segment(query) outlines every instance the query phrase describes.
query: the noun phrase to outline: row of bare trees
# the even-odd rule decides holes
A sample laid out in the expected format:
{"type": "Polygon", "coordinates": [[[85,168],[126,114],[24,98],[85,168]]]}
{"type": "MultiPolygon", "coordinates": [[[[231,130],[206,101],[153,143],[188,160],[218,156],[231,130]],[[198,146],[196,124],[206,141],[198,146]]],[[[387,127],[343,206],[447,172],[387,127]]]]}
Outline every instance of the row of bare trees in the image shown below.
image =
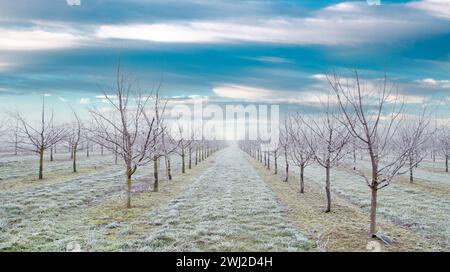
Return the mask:
{"type": "MultiPolygon", "coordinates": [[[[160,85],[155,85],[149,90],[141,90],[133,79],[122,72],[119,64],[117,69],[114,87],[103,90],[104,103],[101,108],[93,107],[89,109],[89,120],[83,120],[75,110],[71,109],[72,122],[61,125],[55,125],[52,110],[48,115],[45,103],[45,94],[42,98],[42,105],[39,123],[29,121],[19,111],[9,115],[17,124],[11,132],[15,155],[18,151],[33,152],[39,156],[39,168],[38,177],[41,181],[44,177],[44,155],[49,151],[51,162],[57,146],[67,145],[71,157],[73,172],[77,172],[77,159],[79,151],[85,149],[88,157],[94,144],[99,145],[102,156],[107,149],[114,156],[115,164],[119,164],[120,158],[125,168],[125,191],[125,204],[127,208],[131,208],[131,193],[133,176],[139,168],[148,165],[152,165],[153,171],[153,191],[158,192],[160,179],[159,175],[160,161],[164,161],[168,180],[172,180],[172,170],[171,161],[174,156],[180,156],[181,162],[181,173],[185,174],[190,169],[201,162],[225,145],[217,141],[196,140],[193,134],[188,137],[173,137],[168,128],[169,124],[166,112],[168,100],[159,95],[160,85]]],[[[184,135],[180,124],[180,136],[184,135]]]]}
{"type": "Polygon", "coordinates": [[[288,181],[290,162],[300,168],[299,190],[301,194],[305,193],[304,178],[305,168],[312,163],[320,165],[324,170],[326,205],[325,213],[331,211],[331,172],[333,168],[345,163],[346,158],[351,157],[353,162],[352,168],[359,176],[363,177],[370,191],[371,204],[370,209],[370,236],[376,236],[376,218],[378,201],[377,197],[378,191],[390,185],[395,177],[408,173],[411,183],[413,179],[413,171],[426,156],[435,150],[435,146],[429,143],[433,139],[437,139],[446,163],[446,169],[448,173],[448,161],[450,153],[450,135],[447,125],[440,128],[431,128],[429,114],[425,108],[413,114],[407,114],[405,103],[395,88],[388,81],[385,76],[377,85],[372,85],[362,82],[356,70],[352,78],[342,78],[335,73],[327,77],[331,91],[326,101],[322,101],[320,114],[312,114],[290,113],[285,117],[280,129],[280,142],[277,148],[264,151],[260,149],[260,143],[256,141],[241,142],[241,148],[270,169],[272,156],[274,164],[274,173],[278,174],[277,161],[279,155],[283,154],[286,169],[284,181],[288,181]],[[368,159],[369,169],[356,166],[357,152],[368,159]]]}

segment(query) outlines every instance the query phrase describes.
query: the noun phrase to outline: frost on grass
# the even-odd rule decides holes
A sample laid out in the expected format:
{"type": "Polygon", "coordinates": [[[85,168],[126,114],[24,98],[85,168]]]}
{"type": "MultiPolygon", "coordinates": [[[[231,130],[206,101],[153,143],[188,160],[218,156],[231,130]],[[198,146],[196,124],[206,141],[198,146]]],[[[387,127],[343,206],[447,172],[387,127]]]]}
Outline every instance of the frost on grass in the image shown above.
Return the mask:
{"type": "MultiPolygon", "coordinates": [[[[19,178],[26,178],[30,177],[33,178],[37,177],[38,169],[38,156],[34,155],[21,155],[19,156],[5,155],[0,157],[0,181],[5,180],[19,178]]],[[[65,172],[70,173],[72,170],[72,163],[69,154],[63,153],[54,154],[54,161],[51,163],[47,157],[44,163],[44,178],[51,172],[56,172],[61,173],[65,172]]],[[[114,161],[113,156],[109,155],[101,156],[97,154],[92,154],[89,158],[84,155],[78,154],[77,164],[79,169],[88,168],[102,168],[106,165],[111,165],[114,161]]]]}
{"type": "Polygon", "coordinates": [[[17,190],[11,190],[0,193],[0,197],[2,204],[0,208],[0,216],[5,223],[5,227],[0,236],[0,250],[37,250],[64,251],[67,243],[71,240],[70,232],[76,233],[86,231],[86,227],[81,223],[80,216],[84,208],[88,207],[94,200],[112,192],[118,192],[122,186],[118,183],[120,174],[119,170],[111,168],[88,175],[74,178],[65,182],[46,186],[33,187],[17,190]]]}
{"type": "MultiPolygon", "coordinates": [[[[420,163],[418,167],[414,167],[413,172],[414,178],[416,183],[425,183],[431,185],[442,185],[446,186],[450,189],[450,174],[443,171],[444,161],[438,161],[434,162],[429,160],[425,160],[420,163]]],[[[366,160],[359,160],[357,164],[358,169],[366,171],[370,171],[371,168],[370,161],[366,160]]],[[[408,166],[406,166],[400,171],[403,172],[403,177],[409,178],[408,166]]],[[[344,163],[349,166],[349,170],[353,164],[348,160],[344,163]]]]}
{"type": "MultiPolygon", "coordinates": [[[[428,192],[415,188],[398,185],[394,182],[392,185],[380,190],[378,196],[378,213],[394,223],[411,229],[425,237],[433,239],[442,245],[443,249],[450,250],[450,200],[445,197],[438,197],[428,192]]],[[[336,168],[331,171],[331,190],[344,198],[368,211],[370,207],[370,191],[363,178],[352,172],[336,168]]],[[[305,169],[305,177],[308,181],[312,181],[320,185],[324,185],[325,170],[319,166],[313,165],[305,169]]],[[[439,179],[439,174],[427,176],[423,174],[426,170],[416,171],[421,177],[432,183],[448,183],[448,180],[444,178],[439,179]]],[[[298,168],[292,170],[298,173],[298,168]]]]}
{"type": "Polygon", "coordinates": [[[157,226],[151,233],[146,234],[139,238],[120,245],[121,250],[168,251],[301,251],[310,249],[311,245],[303,234],[284,220],[282,211],[273,194],[253,168],[242,156],[238,150],[231,148],[224,152],[214,165],[207,170],[193,182],[191,187],[166,205],[148,214],[146,221],[150,224],[157,226]]]}
{"type": "MultiPolygon", "coordinates": [[[[85,218],[86,210],[109,198],[122,196],[125,177],[123,167],[119,166],[108,166],[88,174],[69,177],[63,182],[48,184],[44,184],[0,191],[0,251],[58,251],[77,250],[79,245],[83,251],[92,250],[106,243],[103,234],[103,230],[92,224],[87,224],[85,218]]],[[[150,188],[151,175],[150,167],[138,169],[133,186],[133,191],[139,191],[143,188],[150,188]]],[[[84,163],[88,165],[93,162],[100,164],[107,165],[112,158],[105,156],[104,161],[100,158],[85,159],[84,163]]],[[[53,163],[62,168],[67,166],[70,170],[71,162],[57,162],[53,163]]],[[[107,229],[114,229],[116,224],[110,224],[107,229]]],[[[24,158],[26,165],[33,158],[24,158]]],[[[19,168],[24,166],[19,164],[10,167],[19,168]]],[[[178,169],[177,160],[175,160],[174,169],[178,169]]],[[[22,170],[29,174],[31,170],[27,168],[22,170]]]]}

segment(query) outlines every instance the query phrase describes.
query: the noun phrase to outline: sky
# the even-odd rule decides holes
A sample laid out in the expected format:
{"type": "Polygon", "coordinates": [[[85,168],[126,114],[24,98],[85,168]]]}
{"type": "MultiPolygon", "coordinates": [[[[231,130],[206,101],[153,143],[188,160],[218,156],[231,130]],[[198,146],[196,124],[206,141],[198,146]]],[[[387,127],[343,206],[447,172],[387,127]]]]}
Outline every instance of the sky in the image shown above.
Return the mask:
{"type": "Polygon", "coordinates": [[[91,107],[102,103],[102,90],[113,85],[115,71],[119,58],[126,73],[137,80],[141,89],[148,89],[156,82],[162,82],[162,95],[181,101],[196,97],[204,97],[212,101],[224,101],[280,104],[284,109],[298,107],[312,111],[318,98],[329,90],[324,76],[336,71],[346,77],[356,68],[369,85],[387,75],[412,108],[426,105],[440,105],[439,114],[450,118],[450,0],[387,1],[383,0],[338,1],[334,0],[277,1],[189,0],[179,1],[169,0],[16,0],[12,1],[0,1],[0,109],[7,111],[19,109],[32,115],[39,109],[41,94],[47,94],[47,103],[61,112],[69,106],[76,108],[91,107]]]}

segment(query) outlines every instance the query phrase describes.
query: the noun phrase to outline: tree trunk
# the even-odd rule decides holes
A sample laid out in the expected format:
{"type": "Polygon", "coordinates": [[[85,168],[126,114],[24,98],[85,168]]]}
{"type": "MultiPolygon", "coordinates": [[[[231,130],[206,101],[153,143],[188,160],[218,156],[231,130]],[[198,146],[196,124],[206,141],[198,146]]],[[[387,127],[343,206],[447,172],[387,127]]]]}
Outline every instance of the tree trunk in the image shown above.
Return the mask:
{"type": "Polygon", "coordinates": [[[189,157],[188,168],[191,169],[192,169],[192,149],[193,148],[189,147],[189,157]]]}
{"type": "Polygon", "coordinates": [[[285,155],[284,153],[285,157],[285,180],[283,181],[288,182],[289,174],[289,165],[288,158],[286,150],[285,151],[285,155]]]}
{"type": "Polygon", "coordinates": [[[101,156],[104,156],[104,147],[105,146],[101,145],[101,156]]]}
{"type": "Polygon", "coordinates": [[[182,154],[181,152],[182,162],[182,174],[185,174],[185,157],[184,148],[182,148],[182,154]]]}
{"type": "Polygon", "coordinates": [[[377,200],[377,188],[375,183],[373,182],[372,181],[371,195],[371,199],[370,218],[370,233],[369,233],[372,238],[376,235],[376,220],[377,200]]]}
{"type": "Polygon", "coordinates": [[[158,173],[158,158],[155,156],[153,160],[154,166],[154,170],[153,168],[154,174],[154,183],[153,190],[154,192],[158,192],[159,191],[159,187],[157,186],[159,186],[158,173]]]}
{"type": "Polygon", "coordinates": [[[116,144],[115,150],[114,154],[115,152],[115,165],[119,164],[118,163],[118,148],[116,144]]]}
{"type": "Polygon", "coordinates": [[[357,150],[353,149],[353,170],[356,170],[356,151],[357,150]]]}
{"type": "Polygon", "coordinates": [[[412,156],[409,156],[409,179],[412,184],[414,180],[413,175],[413,166],[414,168],[412,156]]]}
{"type": "Polygon", "coordinates": [[[53,162],[54,161],[53,152],[53,147],[51,147],[50,150],[50,161],[53,162]]]}
{"type": "Polygon", "coordinates": [[[275,152],[274,157],[274,174],[277,175],[278,171],[277,167],[278,169],[277,160],[277,155],[275,152]]]}
{"type": "Polygon", "coordinates": [[[90,156],[90,152],[89,145],[88,143],[86,151],[86,156],[89,157],[90,156]]]}
{"type": "Polygon", "coordinates": [[[126,199],[125,204],[126,208],[131,208],[131,185],[132,181],[133,169],[129,166],[127,167],[127,171],[126,192],[126,199]]]}
{"type": "Polygon", "coordinates": [[[39,172],[38,179],[41,180],[43,179],[43,169],[44,153],[44,147],[41,146],[39,152],[39,172]]]}
{"type": "Polygon", "coordinates": [[[301,165],[300,168],[300,193],[303,194],[304,192],[304,167],[305,169],[304,165],[301,165]]]}
{"type": "Polygon", "coordinates": [[[330,168],[328,165],[326,168],[326,186],[325,186],[327,201],[327,206],[325,212],[330,212],[331,210],[331,199],[330,182],[330,168]]]}
{"type": "Polygon", "coordinates": [[[267,169],[270,170],[270,152],[268,152],[267,155],[267,169]]]}
{"type": "Polygon", "coordinates": [[[76,155],[77,150],[77,146],[75,145],[73,148],[73,172],[76,173],[77,171],[76,159],[77,153],[76,155]]]}
{"type": "Polygon", "coordinates": [[[377,202],[378,180],[378,174],[377,176],[378,168],[378,163],[376,162],[376,158],[373,154],[371,150],[370,150],[372,165],[372,180],[370,185],[371,191],[371,197],[370,218],[370,225],[369,236],[373,238],[376,234],[376,218],[377,202]]]}
{"type": "Polygon", "coordinates": [[[16,132],[15,136],[14,151],[14,155],[17,156],[18,154],[18,135],[16,132]]]}
{"type": "Polygon", "coordinates": [[[167,157],[167,175],[169,180],[172,180],[171,169],[171,161],[169,157],[167,157]]]}
{"type": "Polygon", "coordinates": [[[448,174],[449,170],[449,162],[448,164],[449,157],[447,154],[445,157],[445,172],[447,172],[448,174]]]}
{"type": "Polygon", "coordinates": [[[197,167],[198,163],[198,148],[196,148],[195,155],[195,164],[197,167]]]}

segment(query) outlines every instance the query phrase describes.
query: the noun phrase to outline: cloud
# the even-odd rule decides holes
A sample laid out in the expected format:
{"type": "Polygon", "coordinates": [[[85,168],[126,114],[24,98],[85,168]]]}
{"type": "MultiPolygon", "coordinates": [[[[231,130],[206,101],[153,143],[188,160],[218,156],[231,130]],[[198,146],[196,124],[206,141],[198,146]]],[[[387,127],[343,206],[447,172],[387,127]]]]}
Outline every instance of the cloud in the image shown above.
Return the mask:
{"type": "Polygon", "coordinates": [[[212,90],[215,94],[221,97],[234,99],[253,100],[264,100],[269,98],[273,95],[273,91],[268,89],[251,87],[247,86],[237,85],[233,85],[224,85],[216,87],[212,90]]]}
{"type": "Polygon", "coordinates": [[[0,61],[0,72],[3,71],[9,70],[13,65],[13,64],[8,62],[4,62],[0,61]]]}
{"type": "Polygon", "coordinates": [[[261,19],[249,18],[244,18],[232,20],[223,20],[175,21],[163,23],[145,24],[129,24],[101,25],[95,35],[100,39],[126,39],[166,43],[266,43],[289,44],[318,45],[347,45],[371,43],[379,43],[383,41],[394,41],[412,37],[420,37],[444,31],[443,26],[413,8],[406,8],[400,5],[387,7],[381,10],[376,7],[372,7],[364,3],[346,2],[324,8],[307,17],[299,17],[285,16],[261,19]]]}
{"type": "Polygon", "coordinates": [[[66,0],[66,3],[70,6],[80,6],[81,4],[81,0],[66,0]]]}
{"type": "MultiPolygon", "coordinates": [[[[427,97],[424,95],[407,93],[413,86],[409,83],[403,83],[393,84],[390,82],[388,82],[388,88],[391,93],[388,102],[402,101],[405,103],[410,104],[423,103],[427,101],[427,97]]],[[[359,80],[363,97],[372,100],[376,103],[378,99],[379,90],[383,89],[384,82],[384,78],[378,78],[366,79],[360,78],[359,80]]],[[[331,90],[328,82],[327,75],[323,74],[315,74],[310,77],[320,82],[317,86],[318,89],[331,90]]],[[[352,90],[356,87],[356,80],[351,77],[340,77],[340,81],[343,89],[347,89],[352,90]]],[[[438,83],[432,79],[424,79],[426,80],[416,81],[422,84],[431,85],[438,83]]]]}
{"type": "Polygon", "coordinates": [[[258,57],[241,57],[244,59],[252,60],[260,62],[269,63],[284,64],[288,63],[292,63],[292,60],[286,58],[269,56],[262,56],[258,57]]]}
{"type": "Polygon", "coordinates": [[[0,28],[0,50],[20,51],[35,50],[40,50],[59,49],[73,47],[81,44],[82,38],[66,32],[54,32],[43,30],[38,28],[29,30],[15,30],[0,28]]]}
{"type": "Polygon", "coordinates": [[[79,102],[81,104],[90,104],[91,103],[91,99],[89,98],[81,98],[79,102]]]}
{"type": "Polygon", "coordinates": [[[311,76],[312,78],[320,81],[327,81],[327,76],[324,74],[315,74],[311,76]]]}
{"type": "Polygon", "coordinates": [[[450,4],[448,0],[424,0],[420,1],[415,1],[407,4],[408,6],[424,11],[429,14],[436,17],[450,20],[450,4]]]}
{"type": "Polygon", "coordinates": [[[431,78],[424,78],[426,79],[416,80],[416,82],[419,83],[419,84],[431,87],[442,88],[450,88],[450,80],[438,80],[431,78]]]}
{"type": "MultiPolygon", "coordinates": [[[[364,2],[345,2],[329,6],[312,12],[307,16],[302,17],[286,12],[281,15],[276,12],[270,15],[263,11],[259,16],[253,15],[244,15],[224,16],[220,19],[192,18],[165,20],[158,18],[153,22],[147,19],[127,20],[106,24],[102,21],[90,23],[81,21],[69,23],[62,20],[47,20],[41,19],[31,20],[32,26],[15,29],[8,28],[6,23],[0,30],[0,50],[45,50],[78,47],[88,44],[95,46],[111,46],[112,39],[133,40],[162,43],[259,43],[297,45],[351,45],[390,42],[416,37],[421,37],[447,31],[449,27],[426,14],[445,14],[439,17],[450,18],[450,11],[444,0],[425,0],[406,4],[387,4],[380,7],[369,6],[364,2]]],[[[264,56],[254,60],[263,62],[284,63],[289,60],[277,57],[264,56]]],[[[78,0],[67,0],[69,4],[79,4],[78,0]]],[[[136,1],[135,4],[145,5],[144,1],[136,1]]]]}
{"type": "Polygon", "coordinates": [[[255,102],[277,104],[300,104],[308,105],[312,103],[320,103],[325,101],[329,96],[325,93],[310,91],[297,91],[277,90],[243,85],[231,84],[225,84],[214,87],[213,90],[214,94],[219,97],[237,101],[255,102]]]}

